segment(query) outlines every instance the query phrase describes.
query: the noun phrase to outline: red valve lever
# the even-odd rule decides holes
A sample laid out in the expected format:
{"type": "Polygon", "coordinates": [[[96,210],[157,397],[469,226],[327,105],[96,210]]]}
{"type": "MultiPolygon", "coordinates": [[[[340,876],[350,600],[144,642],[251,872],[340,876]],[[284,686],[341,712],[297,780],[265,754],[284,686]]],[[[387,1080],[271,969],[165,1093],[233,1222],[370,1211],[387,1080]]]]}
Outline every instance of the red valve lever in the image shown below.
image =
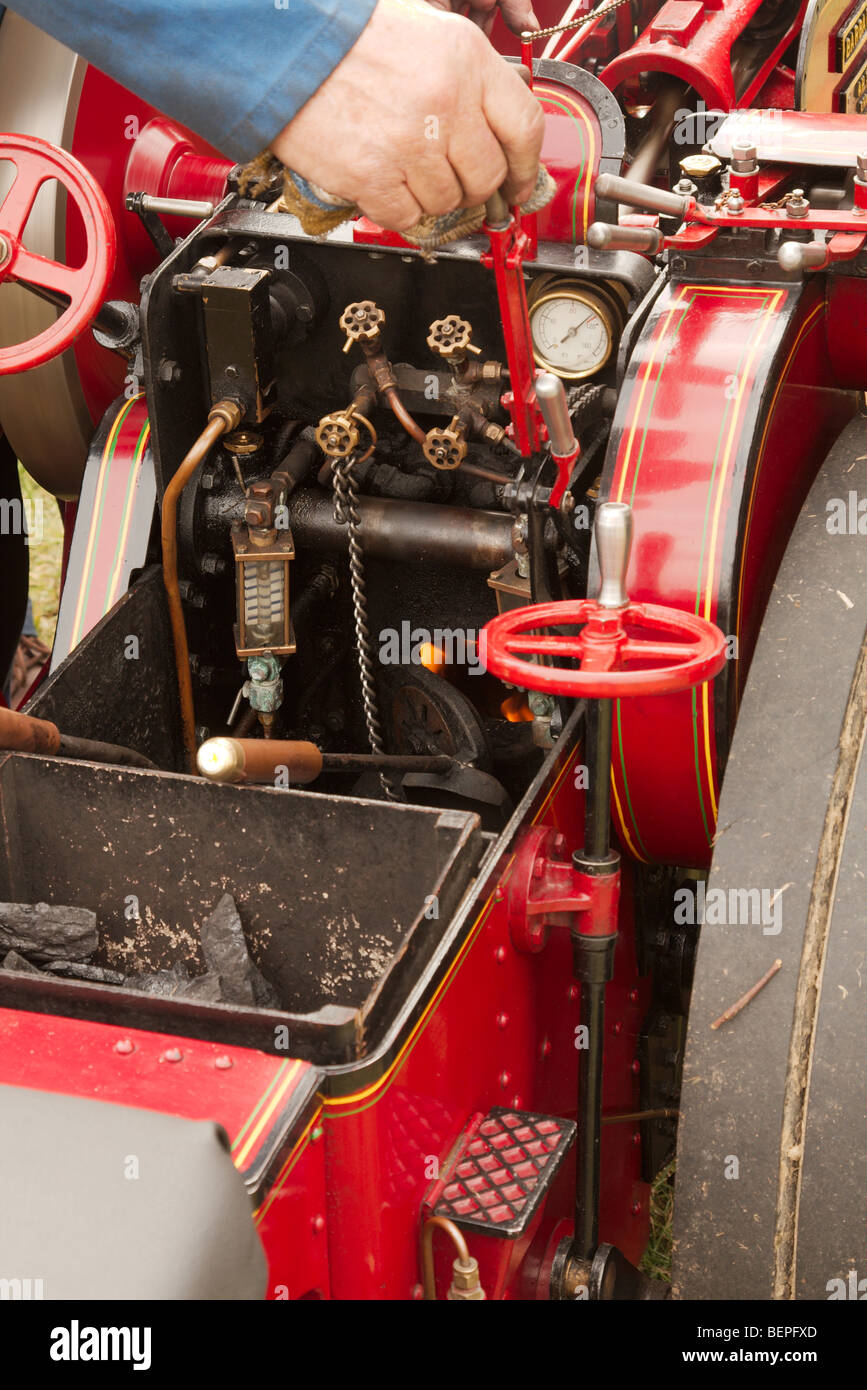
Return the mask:
{"type": "Polygon", "coordinates": [[[15,179],[0,206],[0,281],[17,281],[50,299],[62,296],[70,301],[53,324],[26,342],[0,348],[0,376],[23,371],[46,362],[69,347],[91,322],[104,299],[114,268],[116,252],[116,228],[106,196],[92,175],[67,152],[39,138],[11,133],[0,137],[0,160],[8,160],[16,167],[15,179]],[[86,247],[84,263],[76,268],[37,255],[23,247],[22,238],[40,188],[51,179],[61,183],[78,210],[85,229],[86,247]]]}

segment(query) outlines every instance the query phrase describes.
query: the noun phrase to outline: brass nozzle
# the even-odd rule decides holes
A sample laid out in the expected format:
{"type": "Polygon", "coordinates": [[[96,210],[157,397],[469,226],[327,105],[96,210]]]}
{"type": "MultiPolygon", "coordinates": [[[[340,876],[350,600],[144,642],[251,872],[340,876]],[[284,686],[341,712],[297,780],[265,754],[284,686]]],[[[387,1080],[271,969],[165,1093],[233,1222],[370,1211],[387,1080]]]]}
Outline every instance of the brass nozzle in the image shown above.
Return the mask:
{"type": "Polygon", "coordinates": [[[453,1276],[451,1285],[447,1294],[447,1301],[486,1301],[486,1295],[480,1283],[478,1261],[471,1256],[465,1260],[459,1257],[453,1262],[453,1276]]]}

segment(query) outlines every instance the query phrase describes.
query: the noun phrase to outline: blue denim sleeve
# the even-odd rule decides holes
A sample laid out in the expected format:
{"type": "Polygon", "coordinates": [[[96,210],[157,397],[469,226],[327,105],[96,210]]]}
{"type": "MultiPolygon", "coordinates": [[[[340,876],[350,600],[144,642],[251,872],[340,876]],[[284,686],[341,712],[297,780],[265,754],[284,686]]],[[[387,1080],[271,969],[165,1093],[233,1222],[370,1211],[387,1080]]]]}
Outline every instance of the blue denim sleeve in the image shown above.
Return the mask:
{"type": "Polygon", "coordinates": [[[19,0],[11,7],[144,99],[200,134],[230,158],[245,161],[267,146],[325,80],[357,40],[373,12],[377,0],[109,0],[19,0]]]}

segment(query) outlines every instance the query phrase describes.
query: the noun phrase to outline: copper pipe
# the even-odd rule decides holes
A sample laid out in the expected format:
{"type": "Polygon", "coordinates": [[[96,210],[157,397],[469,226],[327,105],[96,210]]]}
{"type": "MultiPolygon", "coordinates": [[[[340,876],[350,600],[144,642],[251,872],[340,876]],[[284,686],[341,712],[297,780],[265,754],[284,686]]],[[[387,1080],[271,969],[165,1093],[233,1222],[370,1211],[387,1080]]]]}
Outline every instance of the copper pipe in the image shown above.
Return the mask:
{"type": "Polygon", "coordinates": [[[459,1229],[452,1221],[445,1217],[433,1216],[426,1221],[422,1234],[422,1268],[424,1295],[425,1301],[436,1301],[435,1275],[432,1246],[434,1230],[438,1228],[444,1231],[451,1239],[456,1248],[459,1259],[469,1263],[470,1255],[465,1239],[459,1229]]]}
{"type": "Polygon", "coordinates": [[[503,486],[514,481],[514,479],[505,474],[500,473],[492,469],[462,462],[460,466],[460,471],[465,474],[471,475],[493,483],[499,486],[503,486]]]}
{"type": "Polygon", "coordinates": [[[167,597],[175,657],[183,740],[189,771],[196,774],[196,744],[194,704],[188,645],[178,579],[177,510],[181,494],[194,473],[223,434],[238,428],[243,416],[242,406],[231,400],[221,400],[210,409],[207,425],[185,456],[165,491],[162,507],[161,528],[163,560],[163,578],[167,597]]]}
{"type": "Polygon", "coordinates": [[[414,420],[404,405],[395,387],[389,387],[384,392],[385,399],[398,421],[409,435],[423,446],[426,441],[426,434],[414,420]]]}

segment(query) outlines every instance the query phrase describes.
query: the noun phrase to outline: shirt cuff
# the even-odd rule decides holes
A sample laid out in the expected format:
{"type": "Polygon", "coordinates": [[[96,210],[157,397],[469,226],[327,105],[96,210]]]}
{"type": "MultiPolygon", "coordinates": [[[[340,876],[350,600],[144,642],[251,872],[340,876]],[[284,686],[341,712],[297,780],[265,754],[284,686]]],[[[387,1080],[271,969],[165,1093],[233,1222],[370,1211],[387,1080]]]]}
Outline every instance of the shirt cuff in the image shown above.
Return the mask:
{"type": "MultiPolygon", "coordinates": [[[[268,146],[324,82],[357,41],[375,9],[377,0],[331,0],[330,4],[320,4],[316,7],[320,12],[315,23],[306,24],[302,42],[292,46],[291,60],[275,76],[270,69],[271,81],[255,106],[245,114],[221,141],[221,147],[234,158],[247,159],[268,146]]],[[[293,0],[287,0],[286,21],[291,25],[293,0]]]]}

